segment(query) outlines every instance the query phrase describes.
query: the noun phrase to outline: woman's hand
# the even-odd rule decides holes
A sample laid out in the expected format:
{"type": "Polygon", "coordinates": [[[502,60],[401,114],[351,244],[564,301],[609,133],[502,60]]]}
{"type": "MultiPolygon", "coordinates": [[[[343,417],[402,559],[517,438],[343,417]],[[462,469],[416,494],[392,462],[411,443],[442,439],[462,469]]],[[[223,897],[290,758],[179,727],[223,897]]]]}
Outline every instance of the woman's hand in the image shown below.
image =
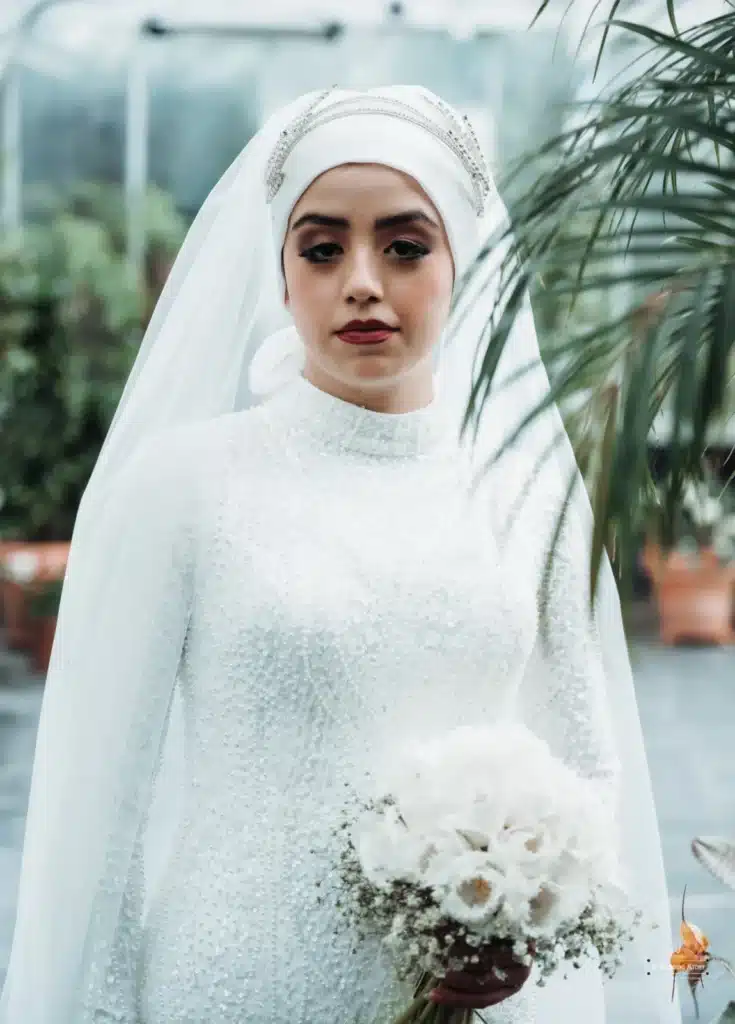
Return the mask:
{"type": "MultiPolygon", "coordinates": [[[[520,991],[530,976],[531,966],[522,963],[515,959],[511,942],[507,940],[497,940],[479,951],[463,944],[463,955],[470,951],[478,955],[479,963],[468,963],[462,972],[449,972],[429,994],[429,998],[432,1003],[453,1008],[481,1009],[496,1005],[520,991]],[[493,967],[502,973],[500,978],[494,971],[493,967]]],[[[533,953],[532,943],[528,950],[533,953]]]]}

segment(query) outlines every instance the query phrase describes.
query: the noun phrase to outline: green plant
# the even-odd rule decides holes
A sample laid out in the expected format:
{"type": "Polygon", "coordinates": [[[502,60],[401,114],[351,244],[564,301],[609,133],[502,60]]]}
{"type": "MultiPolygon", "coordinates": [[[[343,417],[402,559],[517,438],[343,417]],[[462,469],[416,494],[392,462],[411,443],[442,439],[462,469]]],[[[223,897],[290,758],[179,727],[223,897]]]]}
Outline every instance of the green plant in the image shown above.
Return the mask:
{"type": "Polygon", "coordinates": [[[735,560],[735,506],[732,491],[723,487],[713,470],[705,464],[700,478],[688,480],[683,490],[680,504],[674,510],[673,520],[666,519],[665,489],[656,487],[651,503],[647,534],[667,550],[674,549],[690,553],[694,553],[704,548],[712,548],[723,563],[735,560]]]}
{"type": "Polygon", "coordinates": [[[680,35],[675,28],[674,0],[667,0],[673,27],[670,33],[614,19],[621,0],[614,0],[606,36],[614,26],[651,46],[643,71],[630,72],[625,84],[615,83],[580,111],[569,128],[523,160],[523,172],[535,161],[537,181],[513,202],[510,229],[490,239],[467,283],[479,272],[496,241],[511,241],[482,369],[467,406],[466,423],[471,424],[481,411],[506,341],[521,309],[524,291],[544,279],[553,298],[575,305],[614,293],[617,300],[606,310],[601,302],[594,322],[574,327],[565,343],[543,353],[552,383],[552,397],[562,408],[571,406],[582,429],[576,434],[579,465],[592,492],[596,523],[590,567],[590,590],[593,595],[603,549],[614,550],[621,583],[631,584],[637,541],[650,507],[649,434],[660,409],[669,407],[673,424],[663,501],[666,517],[671,521],[681,504],[687,481],[696,477],[709,436],[734,407],[732,382],[735,365],[735,142],[731,98],[735,69],[735,9],[680,35]],[[591,227],[568,227],[582,215],[591,218],[591,227]],[[602,195],[589,195],[603,181],[602,195]]]}
{"type": "Polygon", "coordinates": [[[36,585],[28,598],[28,608],[32,618],[51,618],[57,616],[63,587],[63,580],[58,580],[36,585]]]}
{"type": "Polygon", "coordinates": [[[53,205],[47,196],[44,212],[26,231],[22,242],[6,240],[5,258],[0,248],[0,346],[4,354],[0,376],[0,417],[4,454],[0,480],[4,500],[0,512],[0,536],[36,541],[70,539],[80,499],[95,463],[135,356],[149,315],[185,226],[168,202],[156,192],[151,198],[153,214],[148,260],[163,260],[164,272],[141,283],[132,275],[125,253],[123,206],[119,191],[107,186],[88,185],[67,197],[57,197],[53,205]]]}

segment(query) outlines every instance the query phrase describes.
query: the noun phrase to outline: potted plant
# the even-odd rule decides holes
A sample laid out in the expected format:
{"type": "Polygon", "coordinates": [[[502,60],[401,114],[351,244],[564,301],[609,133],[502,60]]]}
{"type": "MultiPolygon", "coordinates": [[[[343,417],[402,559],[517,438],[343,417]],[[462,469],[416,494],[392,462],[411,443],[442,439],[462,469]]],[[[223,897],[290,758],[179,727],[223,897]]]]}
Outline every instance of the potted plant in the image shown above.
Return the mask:
{"type": "Polygon", "coordinates": [[[705,472],[703,479],[687,482],[673,520],[664,525],[662,509],[666,507],[665,498],[659,493],[656,498],[643,560],[653,584],[662,641],[673,644],[681,639],[699,639],[720,644],[735,643],[733,623],[735,564],[729,524],[731,517],[726,516],[726,496],[720,493],[712,474],[705,472]]]}
{"type": "Polygon", "coordinates": [[[63,579],[55,579],[36,584],[29,593],[28,608],[31,624],[32,642],[31,651],[33,667],[38,672],[46,673],[49,666],[56,628],[58,612],[63,586],[63,579]]]}
{"type": "MultiPolygon", "coordinates": [[[[28,226],[22,243],[15,241],[0,258],[0,418],[4,451],[0,480],[5,499],[0,511],[0,541],[55,546],[38,552],[42,559],[58,560],[58,545],[69,545],[79,503],[94,466],[140,342],[150,305],[149,290],[159,291],[161,281],[138,282],[130,272],[125,252],[123,207],[120,190],[105,186],[86,186],[45,206],[44,218],[28,226]]],[[[185,227],[170,203],[158,196],[150,250],[172,255],[185,227]]]]}
{"type": "Polygon", "coordinates": [[[36,577],[39,567],[37,555],[23,546],[19,546],[5,554],[0,565],[0,577],[2,589],[6,634],[6,643],[11,650],[25,650],[31,642],[31,626],[26,596],[28,587],[36,577]]]}

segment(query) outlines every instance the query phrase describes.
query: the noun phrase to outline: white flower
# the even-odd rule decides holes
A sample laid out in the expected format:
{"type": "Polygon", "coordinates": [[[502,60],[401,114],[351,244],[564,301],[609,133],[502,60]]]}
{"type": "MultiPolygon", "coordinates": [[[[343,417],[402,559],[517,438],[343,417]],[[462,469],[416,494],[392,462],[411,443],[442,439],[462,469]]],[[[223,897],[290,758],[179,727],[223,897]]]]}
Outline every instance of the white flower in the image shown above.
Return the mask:
{"type": "MultiPolygon", "coordinates": [[[[436,737],[412,742],[384,768],[384,790],[394,794],[407,820],[411,819],[416,827],[424,827],[434,821],[438,815],[454,813],[459,807],[469,806],[478,798],[495,804],[509,793],[517,794],[520,779],[538,779],[543,769],[552,759],[547,746],[524,727],[514,722],[504,722],[494,727],[461,727],[436,737]]],[[[527,788],[534,789],[530,781],[527,788]]]]}
{"type": "Polygon", "coordinates": [[[563,885],[550,881],[543,885],[537,895],[531,902],[530,921],[537,933],[553,936],[561,926],[577,918],[588,903],[590,898],[589,888],[583,884],[572,885],[568,882],[563,885]]]}
{"type": "Polygon", "coordinates": [[[526,882],[517,874],[507,875],[497,869],[485,854],[475,851],[469,851],[428,874],[427,879],[435,890],[442,912],[450,918],[469,925],[485,924],[490,921],[508,897],[524,894],[526,903],[529,895],[526,882]]]}
{"type": "Polygon", "coordinates": [[[371,813],[363,816],[353,831],[352,839],[364,872],[370,880],[379,885],[395,880],[417,881],[421,873],[421,863],[429,844],[419,834],[407,831],[399,819],[399,811],[394,807],[389,807],[380,815],[371,813]]]}
{"type": "Polygon", "coordinates": [[[565,838],[557,834],[544,822],[540,822],[533,827],[513,828],[498,836],[492,846],[493,854],[507,864],[515,864],[523,875],[531,881],[548,876],[558,862],[566,847],[565,838]]]}
{"type": "Polygon", "coordinates": [[[40,560],[37,555],[29,551],[20,550],[7,554],[4,560],[5,568],[11,580],[16,583],[26,585],[34,579],[38,572],[40,565],[40,560]]]}
{"type": "MultiPolygon", "coordinates": [[[[436,916],[464,924],[481,940],[491,934],[544,939],[547,963],[563,926],[567,929],[587,907],[599,906],[601,935],[611,917],[605,900],[612,906],[620,894],[616,888],[616,861],[611,815],[596,783],[580,777],[551,753],[550,747],[518,722],[501,721],[489,726],[469,726],[410,742],[376,770],[379,799],[389,794],[393,802],[377,804],[353,829],[353,841],[365,876],[378,888],[389,888],[391,881],[406,881],[433,890],[436,916]]],[[[425,927],[410,923],[409,930],[419,928],[425,946],[433,932],[427,920],[425,927]]],[[[395,940],[402,949],[407,937],[395,932],[395,940]]]]}

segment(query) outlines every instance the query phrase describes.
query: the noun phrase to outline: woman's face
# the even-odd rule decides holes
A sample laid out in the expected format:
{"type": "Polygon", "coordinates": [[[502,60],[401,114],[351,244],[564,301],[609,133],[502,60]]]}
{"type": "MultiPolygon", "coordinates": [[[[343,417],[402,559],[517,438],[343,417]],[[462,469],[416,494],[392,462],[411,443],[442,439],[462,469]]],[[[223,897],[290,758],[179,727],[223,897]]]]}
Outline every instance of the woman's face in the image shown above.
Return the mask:
{"type": "Polygon", "coordinates": [[[454,277],[453,259],[445,230],[436,208],[414,179],[385,165],[348,165],[332,168],[315,180],[299,199],[290,216],[283,252],[287,304],[306,349],[305,376],[323,389],[351,401],[412,391],[430,401],[433,369],[432,356],[446,322],[450,306],[454,277]],[[382,332],[367,333],[367,321],[379,321],[384,327],[382,332]]]}

